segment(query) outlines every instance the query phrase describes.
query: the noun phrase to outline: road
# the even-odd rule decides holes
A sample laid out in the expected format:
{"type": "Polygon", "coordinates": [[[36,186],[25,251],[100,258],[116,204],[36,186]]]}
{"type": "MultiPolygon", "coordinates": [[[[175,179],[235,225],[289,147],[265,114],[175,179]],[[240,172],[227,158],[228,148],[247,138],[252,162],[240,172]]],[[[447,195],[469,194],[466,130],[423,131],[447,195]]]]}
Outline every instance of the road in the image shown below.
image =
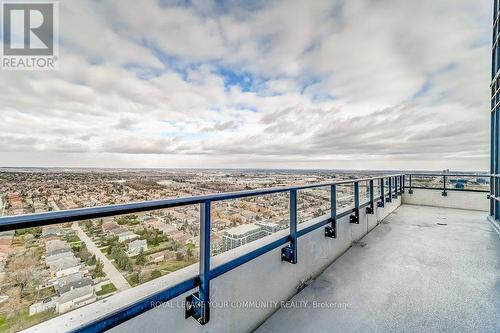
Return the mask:
{"type": "MultiPolygon", "coordinates": [[[[75,230],[79,238],[85,243],[87,248],[90,253],[95,254],[96,258],[100,259],[103,264],[103,270],[112,283],[114,284],[118,291],[122,291],[131,287],[127,281],[114,265],[110,261],[100,250],[96,244],[92,240],[81,228],[78,222],[74,222],[72,225],[72,229],[75,230]]],[[[55,201],[51,201],[50,204],[53,208],[54,212],[55,211],[61,210],[55,201]]]]}
{"type": "Polygon", "coordinates": [[[128,282],[118,270],[104,254],[100,250],[98,247],[92,240],[81,228],[76,221],[72,226],[72,227],[76,232],[79,238],[85,243],[87,248],[90,253],[95,254],[96,258],[100,259],[103,264],[103,270],[111,281],[119,291],[131,288],[128,282]]]}

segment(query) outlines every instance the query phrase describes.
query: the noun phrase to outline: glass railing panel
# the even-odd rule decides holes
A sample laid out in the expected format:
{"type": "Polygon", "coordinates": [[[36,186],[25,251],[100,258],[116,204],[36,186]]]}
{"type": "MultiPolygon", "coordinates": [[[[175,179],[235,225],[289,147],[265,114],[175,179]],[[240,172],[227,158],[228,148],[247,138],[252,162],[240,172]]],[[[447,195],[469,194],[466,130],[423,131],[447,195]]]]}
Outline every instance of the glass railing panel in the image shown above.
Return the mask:
{"type": "Polygon", "coordinates": [[[213,256],[230,250],[273,234],[281,230],[289,230],[289,196],[288,192],[281,193],[249,197],[239,199],[219,201],[212,203],[211,244],[211,252],[213,256]]]}
{"type": "Polygon", "coordinates": [[[311,220],[315,218],[330,213],[330,194],[331,196],[330,186],[329,186],[315,188],[302,190],[298,191],[298,224],[303,223],[311,220]]]}

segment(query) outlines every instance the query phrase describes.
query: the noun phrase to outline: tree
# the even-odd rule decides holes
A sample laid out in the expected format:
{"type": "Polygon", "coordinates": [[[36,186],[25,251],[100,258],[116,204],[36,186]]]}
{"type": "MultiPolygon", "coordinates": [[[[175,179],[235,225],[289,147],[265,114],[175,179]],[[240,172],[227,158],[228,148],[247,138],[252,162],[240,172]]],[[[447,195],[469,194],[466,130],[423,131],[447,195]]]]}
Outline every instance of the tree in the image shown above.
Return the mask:
{"type": "Polygon", "coordinates": [[[184,257],[183,253],[179,252],[176,252],[176,259],[177,261],[181,261],[185,258],[184,257]]]}
{"type": "Polygon", "coordinates": [[[128,216],[123,216],[115,218],[115,221],[120,225],[136,225],[140,223],[137,215],[126,215],[128,216]]]}
{"type": "Polygon", "coordinates": [[[192,258],[193,257],[195,245],[191,243],[187,243],[189,244],[186,244],[186,253],[188,258],[192,258]]]}
{"type": "Polygon", "coordinates": [[[93,225],[92,221],[90,220],[89,220],[85,222],[84,225],[87,231],[91,229],[93,225]]]}
{"type": "Polygon", "coordinates": [[[90,266],[95,265],[97,264],[97,260],[95,254],[85,263],[90,266]]]}
{"type": "Polygon", "coordinates": [[[37,256],[35,252],[30,250],[21,256],[16,256],[12,258],[9,264],[9,270],[8,278],[11,284],[15,286],[19,286],[21,291],[24,292],[28,289],[34,288],[39,284],[38,278],[38,274],[39,270],[37,268],[38,260],[37,256]]]}
{"type": "Polygon", "coordinates": [[[139,283],[143,283],[148,281],[151,280],[151,272],[148,270],[143,270],[139,272],[139,283]]]}
{"type": "Polygon", "coordinates": [[[120,245],[118,242],[118,238],[116,235],[115,237],[109,238],[107,239],[106,244],[108,245],[107,252],[108,255],[111,255],[114,248],[120,247],[120,245]]]}
{"type": "Polygon", "coordinates": [[[115,261],[118,267],[122,270],[128,271],[132,271],[132,265],[130,260],[122,248],[118,245],[113,247],[110,254],[111,256],[115,261]]]}
{"type": "Polygon", "coordinates": [[[175,240],[172,240],[171,250],[173,251],[177,251],[179,247],[178,241],[177,243],[175,240]]]}
{"type": "Polygon", "coordinates": [[[137,255],[136,260],[136,264],[142,266],[146,264],[147,263],[147,259],[145,254],[142,248],[141,247],[140,253],[137,255]]]}
{"type": "Polygon", "coordinates": [[[139,273],[135,272],[133,273],[129,276],[129,280],[133,285],[134,283],[134,285],[139,283],[139,273]]]}
{"type": "Polygon", "coordinates": [[[101,260],[99,259],[96,263],[95,269],[93,270],[92,274],[92,278],[103,277],[105,276],[105,274],[103,270],[103,264],[101,260]]]}
{"type": "Polygon", "coordinates": [[[92,256],[91,254],[84,243],[82,243],[78,252],[78,258],[79,256],[81,260],[86,263],[90,260],[92,256]]]}

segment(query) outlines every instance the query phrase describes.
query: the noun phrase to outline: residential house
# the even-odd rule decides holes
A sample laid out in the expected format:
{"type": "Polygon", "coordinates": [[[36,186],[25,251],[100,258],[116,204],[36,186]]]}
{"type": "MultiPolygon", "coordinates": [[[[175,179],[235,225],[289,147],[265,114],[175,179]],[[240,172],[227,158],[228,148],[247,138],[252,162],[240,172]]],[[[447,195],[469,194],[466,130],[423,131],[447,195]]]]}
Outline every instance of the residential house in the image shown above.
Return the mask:
{"type": "Polygon", "coordinates": [[[60,296],[61,296],[68,292],[75,289],[82,288],[88,286],[93,286],[93,282],[90,278],[84,277],[83,278],[76,280],[71,281],[57,286],[57,291],[60,296]]]}
{"type": "Polygon", "coordinates": [[[55,299],[53,298],[48,298],[33,304],[29,306],[29,316],[32,316],[39,313],[49,310],[55,309],[56,305],[55,299]]]}
{"type": "Polygon", "coordinates": [[[128,250],[127,252],[128,256],[133,256],[137,255],[142,251],[140,250],[146,251],[148,247],[147,246],[147,241],[145,240],[135,240],[128,244],[128,250]]]}
{"type": "Polygon", "coordinates": [[[65,241],[57,240],[50,240],[52,241],[48,241],[45,243],[47,256],[48,255],[50,255],[63,252],[70,251],[71,251],[71,247],[65,241]]]}
{"type": "Polygon", "coordinates": [[[161,252],[159,253],[155,253],[150,255],[149,257],[149,261],[153,263],[157,263],[161,262],[165,260],[165,256],[163,252],[162,254],[161,252]]]}
{"type": "Polygon", "coordinates": [[[44,239],[49,238],[47,237],[55,236],[60,237],[64,235],[64,230],[60,229],[62,228],[52,226],[48,226],[43,228],[41,238],[44,239]]]}
{"type": "Polygon", "coordinates": [[[182,245],[183,246],[187,244],[189,239],[192,237],[181,231],[176,231],[176,232],[169,235],[169,237],[173,239],[176,242],[182,245]]]}
{"type": "Polygon", "coordinates": [[[79,271],[81,267],[79,260],[74,257],[64,257],[59,259],[48,264],[50,270],[57,278],[64,276],[70,275],[75,273],[79,271]]]}
{"type": "Polygon", "coordinates": [[[106,222],[102,224],[102,230],[105,234],[110,235],[116,235],[116,234],[127,230],[120,226],[115,222],[106,222]]]}
{"type": "Polygon", "coordinates": [[[71,250],[67,251],[61,252],[63,250],[61,250],[57,252],[45,257],[45,262],[49,265],[54,262],[62,258],[74,258],[74,255],[72,251],[71,250]]]}
{"type": "Polygon", "coordinates": [[[75,289],[70,290],[58,298],[56,302],[56,311],[60,314],[96,301],[96,297],[93,286],[88,285],[83,287],[75,289]]]}
{"type": "Polygon", "coordinates": [[[128,240],[134,239],[139,237],[140,236],[136,234],[131,231],[129,231],[127,230],[117,235],[118,237],[118,241],[120,242],[124,242],[128,240]]]}

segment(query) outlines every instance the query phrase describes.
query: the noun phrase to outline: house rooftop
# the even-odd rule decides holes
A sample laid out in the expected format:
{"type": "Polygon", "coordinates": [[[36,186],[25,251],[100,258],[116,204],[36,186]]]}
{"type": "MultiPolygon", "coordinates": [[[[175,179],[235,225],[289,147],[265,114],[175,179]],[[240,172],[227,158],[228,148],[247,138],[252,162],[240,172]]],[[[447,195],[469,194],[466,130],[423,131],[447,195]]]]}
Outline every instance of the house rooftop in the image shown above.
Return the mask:
{"type": "Polygon", "coordinates": [[[92,286],[93,285],[93,281],[91,279],[87,278],[83,278],[76,281],[72,281],[59,287],[58,290],[59,294],[62,295],[72,290],[88,286],[92,286]]]}
{"type": "Polygon", "coordinates": [[[259,226],[253,223],[248,223],[250,224],[243,224],[238,226],[224,231],[224,233],[226,233],[232,235],[243,235],[247,233],[255,230],[259,230],[260,228],[259,226]]]}
{"type": "Polygon", "coordinates": [[[84,287],[71,290],[63,294],[62,295],[57,301],[59,304],[64,303],[79,299],[85,296],[89,295],[93,295],[94,291],[92,286],[84,286],[84,287]]]}

